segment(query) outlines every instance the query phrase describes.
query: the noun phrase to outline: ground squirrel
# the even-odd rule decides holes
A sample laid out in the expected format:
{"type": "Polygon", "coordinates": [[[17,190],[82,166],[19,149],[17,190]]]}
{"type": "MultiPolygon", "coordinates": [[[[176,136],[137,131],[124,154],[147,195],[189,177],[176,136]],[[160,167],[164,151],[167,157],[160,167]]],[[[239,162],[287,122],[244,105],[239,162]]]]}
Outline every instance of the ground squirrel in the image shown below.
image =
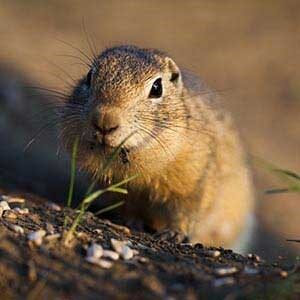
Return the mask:
{"type": "Polygon", "coordinates": [[[79,165],[97,177],[102,165],[109,153],[129,136],[122,147],[120,154],[101,178],[108,178],[115,182],[134,174],[140,175],[128,184],[129,195],[124,210],[129,217],[140,219],[152,228],[159,231],[168,229],[181,232],[188,236],[191,242],[199,242],[209,245],[233,247],[246,229],[248,217],[253,213],[253,200],[251,179],[239,137],[231,122],[230,116],[215,105],[212,95],[195,76],[180,69],[168,55],[155,49],[145,49],[126,45],[107,49],[95,58],[87,75],[79,81],[61,111],[61,135],[66,148],[70,150],[74,143],[75,138],[79,136],[78,159],[79,165]]]}

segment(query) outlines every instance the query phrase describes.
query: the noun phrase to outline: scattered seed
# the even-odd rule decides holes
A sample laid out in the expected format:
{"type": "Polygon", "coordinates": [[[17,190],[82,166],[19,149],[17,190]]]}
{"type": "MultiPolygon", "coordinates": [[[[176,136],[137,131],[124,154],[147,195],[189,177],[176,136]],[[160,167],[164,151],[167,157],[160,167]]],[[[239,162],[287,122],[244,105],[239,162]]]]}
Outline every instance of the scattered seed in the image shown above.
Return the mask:
{"type": "Polygon", "coordinates": [[[132,258],[134,256],[134,252],[133,251],[127,244],[127,242],[123,241],[119,241],[115,239],[112,238],[111,240],[111,244],[114,250],[121,255],[121,256],[124,260],[128,260],[132,258]]]}
{"type": "Polygon", "coordinates": [[[134,257],[135,255],[139,255],[139,251],[135,249],[132,249],[134,257]]]}
{"type": "Polygon", "coordinates": [[[102,230],[100,229],[94,229],[94,233],[98,234],[102,234],[102,230]]]}
{"type": "Polygon", "coordinates": [[[115,239],[111,238],[111,244],[113,249],[120,254],[122,251],[123,246],[127,244],[123,241],[119,241],[115,239]]]}
{"type": "Polygon", "coordinates": [[[52,234],[45,237],[45,240],[50,241],[56,240],[60,238],[61,236],[61,234],[57,233],[56,234],[52,234]]]}
{"type": "Polygon", "coordinates": [[[4,201],[0,201],[0,207],[4,208],[3,209],[3,211],[10,210],[11,209],[7,201],[3,200],[4,201]]]}
{"type": "Polygon", "coordinates": [[[87,257],[93,257],[98,259],[98,258],[102,257],[103,253],[103,249],[102,246],[96,243],[93,243],[87,250],[87,257]]]}
{"type": "Polygon", "coordinates": [[[116,252],[111,250],[103,250],[103,257],[109,258],[113,260],[118,260],[120,255],[118,255],[120,254],[116,252]]]}
{"type": "Polygon", "coordinates": [[[210,250],[207,252],[208,256],[216,258],[220,256],[221,254],[222,253],[218,250],[210,250]]]}
{"type": "Polygon", "coordinates": [[[52,202],[49,202],[47,206],[48,206],[49,209],[56,211],[61,211],[61,207],[57,204],[52,202]]]}
{"type": "Polygon", "coordinates": [[[12,209],[14,210],[14,211],[21,215],[24,215],[29,214],[29,210],[28,208],[24,208],[16,207],[12,209]]]}
{"type": "Polygon", "coordinates": [[[92,256],[88,256],[90,257],[86,257],[85,260],[90,263],[101,267],[101,268],[108,269],[112,267],[113,265],[113,263],[107,260],[101,259],[96,258],[92,256]]]}
{"type": "Polygon", "coordinates": [[[136,257],[136,258],[139,262],[144,263],[150,262],[149,261],[149,259],[145,257],[139,256],[136,257]]]}
{"type": "Polygon", "coordinates": [[[20,197],[16,197],[4,195],[2,195],[2,200],[7,201],[9,203],[21,203],[19,204],[25,203],[25,199],[20,197]]]}
{"type": "Polygon", "coordinates": [[[214,270],[215,274],[221,276],[231,275],[239,271],[238,270],[236,267],[227,267],[225,268],[218,268],[214,270]]]}
{"type": "Polygon", "coordinates": [[[134,255],[134,253],[132,249],[126,245],[124,245],[122,249],[122,252],[120,254],[124,260],[128,260],[132,258],[134,255]]]}
{"type": "Polygon", "coordinates": [[[283,269],[280,273],[280,276],[284,278],[286,278],[288,276],[288,272],[287,271],[283,271],[283,269]]]}
{"type": "Polygon", "coordinates": [[[259,262],[261,261],[260,257],[258,255],[250,253],[249,255],[248,253],[248,258],[254,261],[259,262]]]}
{"type": "Polygon", "coordinates": [[[24,229],[20,226],[13,224],[9,224],[9,228],[15,232],[20,234],[24,234],[24,229]]]}
{"type": "Polygon", "coordinates": [[[39,230],[32,232],[28,234],[28,240],[33,242],[36,246],[40,246],[42,244],[43,238],[46,234],[46,231],[41,229],[42,230],[39,230]]]}
{"type": "Polygon", "coordinates": [[[226,277],[224,278],[219,278],[214,280],[213,285],[216,287],[220,287],[226,285],[231,285],[235,283],[235,279],[232,277],[226,277]]]}
{"type": "Polygon", "coordinates": [[[3,217],[9,219],[17,219],[17,214],[11,210],[4,210],[3,217]]]}

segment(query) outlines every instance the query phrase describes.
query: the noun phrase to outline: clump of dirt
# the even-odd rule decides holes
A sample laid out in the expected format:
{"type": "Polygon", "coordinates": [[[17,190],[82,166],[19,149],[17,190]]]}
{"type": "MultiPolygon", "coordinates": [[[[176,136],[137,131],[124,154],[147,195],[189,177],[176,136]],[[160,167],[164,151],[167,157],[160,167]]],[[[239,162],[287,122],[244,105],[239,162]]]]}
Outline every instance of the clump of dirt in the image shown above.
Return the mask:
{"type": "Polygon", "coordinates": [[[94,299],[98,297],[105,299],[222,299],[256,299],[268,297],[274,299],[300,299],[300,269],[294,265],[289,265],[283,261],[271,264],[264,261],[254,254],[243,256],[222,248],[209,248],[199,244],[177,244],[140,232],[135,232],[127,228],[96,217],[90,212],[85,215],[77,230],[71,247],[67,247],[63,244],[65,216],[71,221],[76,215],[75,210],[63,208],[32,195],[17,195],[25,198],[25,202],[5,197],[1,199],[7,201],[10,209],[2,203],[5,208],[0,219],[0,293],[4,298],[53,299],[57,298],[74,299],[94,299]]]}

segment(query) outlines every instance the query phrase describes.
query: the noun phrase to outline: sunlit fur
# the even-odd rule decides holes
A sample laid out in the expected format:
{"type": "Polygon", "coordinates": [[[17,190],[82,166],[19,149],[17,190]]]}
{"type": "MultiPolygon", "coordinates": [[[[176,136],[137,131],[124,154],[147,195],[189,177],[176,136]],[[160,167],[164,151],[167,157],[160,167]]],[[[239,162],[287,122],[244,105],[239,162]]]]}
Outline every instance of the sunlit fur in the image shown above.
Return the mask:
{"type": "Polygon", "coordinates": [[[189,236],[192,242],[200,242],[211,245],[230,246],[237,242],[239,236],[245,228],[245,221],[252,212],[253,204],[251,180],[238,135],[232,125],[229,115],[216,107],[211,93],[200,84],[195,84],[195,78],[179,70],[174,61],[166,54],[156,50],[138,48],[134,46],[120,46],[106,50],[92,62],[92,74],[90,86],[86,84],[86,76],[80,80],[60,112],[61,116],[61,137],[67,149],[71,149],[76,137],[80,137],[78,159],[80,166],[88,171],[101,181],[108,180],[114,182],[135,174],[140,176],[128,184],[129,193],[124,213],[131,217],[141,219],[147,224],[157,230],[168,228],[181,231],[189,236]],[[95,129],[92,124],[93,118],[103,118],[110,116],[102,122],[118,122],[119,128],[107,137],[106,143],[108,147],[104,149],[95,136],[95,129]],[[122,148],[126,153],[126,161],[122,160],[121,155],[117,156],[105,173],[101,173],[103,163],[113,149],[126,140],[122,148]],[[148,97],[153,81],[162,77],[163,97],[156,101],[148,97]]]}

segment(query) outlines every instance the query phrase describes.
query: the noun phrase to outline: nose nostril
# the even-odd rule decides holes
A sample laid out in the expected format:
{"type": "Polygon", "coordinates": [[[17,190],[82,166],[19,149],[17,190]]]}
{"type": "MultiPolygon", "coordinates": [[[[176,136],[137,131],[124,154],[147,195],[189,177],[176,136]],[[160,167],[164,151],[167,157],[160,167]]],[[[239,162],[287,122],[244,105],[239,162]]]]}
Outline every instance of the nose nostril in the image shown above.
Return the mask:
{"type": "Polygon", "coordinates": [[[109,128],[104,128],[105,132],[107,133],[111,133],[117,130],[119,126],[120,125],[117,125],[113,126],[109,128]]]}
{"type": "Polygon", "coordinates": [[[119,125],[117,125],[109,127],[104,125],[105,126],[100,126],[98,123],[94,122],[93,121],[93,125],[96,131],[103,135],[109,134],[114,132],[115,131],[119,128],[119,125]]]}

